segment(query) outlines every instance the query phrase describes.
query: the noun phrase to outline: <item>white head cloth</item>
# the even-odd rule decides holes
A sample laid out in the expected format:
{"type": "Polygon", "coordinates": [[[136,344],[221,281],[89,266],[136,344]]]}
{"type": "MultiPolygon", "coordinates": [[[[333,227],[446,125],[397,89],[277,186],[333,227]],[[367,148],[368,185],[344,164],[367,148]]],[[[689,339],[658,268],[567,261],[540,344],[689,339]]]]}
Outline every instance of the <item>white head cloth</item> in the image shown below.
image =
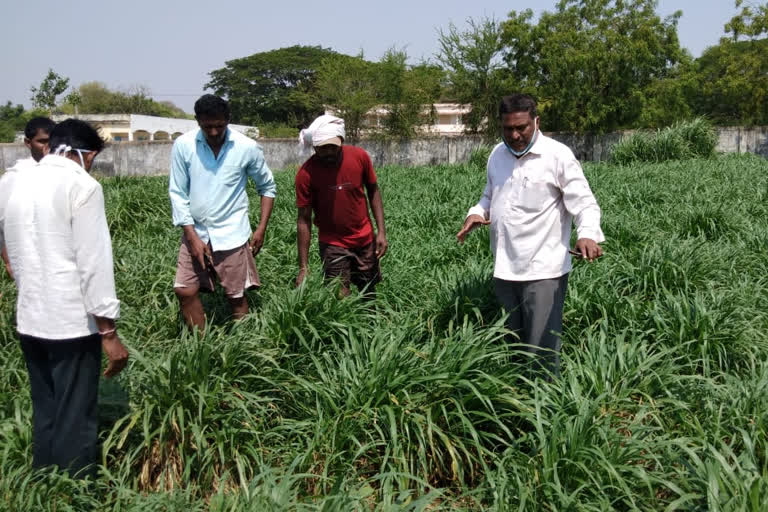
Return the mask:
{"type": "Polygon", "coordinates": [[[299,137],[299,144],[302,149],[308,149],[326,140],[337,137],[345,138],[345,129],[344,120],[335,116],[326,114],[320,116],[314,120],[308,128],[301,130],[299,137]]]}

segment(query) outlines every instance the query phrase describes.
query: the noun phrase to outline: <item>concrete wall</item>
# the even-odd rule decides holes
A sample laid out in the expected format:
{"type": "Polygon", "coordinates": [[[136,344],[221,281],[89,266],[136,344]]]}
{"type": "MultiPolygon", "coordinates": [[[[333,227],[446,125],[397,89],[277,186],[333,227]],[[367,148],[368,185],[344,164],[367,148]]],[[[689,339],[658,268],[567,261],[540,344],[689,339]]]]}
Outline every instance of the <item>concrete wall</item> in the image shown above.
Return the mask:
{"type": "MultiPolygon", "coordinates": [[[[394,165],[414,166],[423,165],[452,164],[467,161],[472,151],[484,144],[480,137],[462,136],[458,137],[427,137],[404,141],[382,140],[363,140],[358,143],[370,154],[375,166],[394,165]]],[[[95,160],[95,172],[110,176],[162,175],[168,173],[172,141],[147,141],[111,144],[95,160]]],[[[768,127],[741,128],[737,127],[718,128],[719,141],[717,151],[731,153],[754,153],[768,158],[768,127]]],[[[554,133],[549,135],[569,146],[581,161],[601,161],[607,158],[610,147],[628,132],[622,132],[603,135],[554,133]]],[[[309,153],[300,153],[296,139],[265,139],[259,141],[263,148],[267,162],[273,170],[295,168],[308,157],[309,153]]],[[[0,144],[0,169],[9,168],[18,158],[26,158],[29,154],[24,144],[0,144]]]]}

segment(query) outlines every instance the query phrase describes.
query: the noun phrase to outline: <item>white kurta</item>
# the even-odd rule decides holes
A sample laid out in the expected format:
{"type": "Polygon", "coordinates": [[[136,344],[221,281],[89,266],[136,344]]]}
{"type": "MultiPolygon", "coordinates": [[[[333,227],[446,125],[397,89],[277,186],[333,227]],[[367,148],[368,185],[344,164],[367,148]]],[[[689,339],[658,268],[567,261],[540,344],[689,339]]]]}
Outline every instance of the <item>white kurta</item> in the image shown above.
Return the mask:
{"type": "Polygon", "coordinates": [[[25,167],[22,172],[6,173],[0,180],[0,246],[6,245],[18,289],[17,310],[17,330],[22,334],[53,340],[82,337],[99,332],[93,317],[118,318],[120,302],[116,299],[111,242],[104,207],[104,200],[101,185],[76,163],[62,156],[48,155],[37,165],[25,167]]]}

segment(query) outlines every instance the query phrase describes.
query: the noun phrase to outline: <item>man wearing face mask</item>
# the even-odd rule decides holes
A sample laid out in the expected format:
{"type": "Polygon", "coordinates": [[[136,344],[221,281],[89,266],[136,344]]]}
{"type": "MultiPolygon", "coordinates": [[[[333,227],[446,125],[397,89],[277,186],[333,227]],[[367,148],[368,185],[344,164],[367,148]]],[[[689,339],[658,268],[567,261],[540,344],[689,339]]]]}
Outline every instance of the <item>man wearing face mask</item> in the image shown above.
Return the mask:
{"type": "Polygon", "coordinates": [[[50,144],[55,149],[37,164],[13,176],[13,187],[4,186],[8,173],[0,181],[0,245],[6,245],[18,288],[16,318],[21,347],[27,364],[33,407],[33,463],[34,467],[55,466],[68,470],[75,476],[90,474],[99,458],[97,439],[97,397],[102,349],[109,359],[103,376],[115,376],[126,366],[128,354],[116,332],[115,320],[119,315],[120,302],[116,298],[111,244],[105,212],[102,188],[88,173],[96,156],[105,145],[95,128],[80,120],[69,119],[57,125],[50,134],[50,144]]]}
{"type": "Polygon", "coordinates": [[[534,364],[557,376],[559,369],[563,307],[568,279],[572,266],[570,254],[571,223],[575,221],[578,237],[574,252],[578,257],[591,262],[603,255],[599,244],[604,238],[600,225],[601,212],[578,162],[568,147],[542,134],[539,130],[539,119],[535,100],[529,95],[516,94],[502,98],[499,109],[502,128],[502,142],[493,149],[487,164],[487,182],[480,202],[470,209],[457,238],[461,243],[470,231],[479,226],[490,224],[491,249],[494,255],[494,285],[497,298],[509,315],[508,328],[516,333],[527,351],[533,355],[534,364]]]}
{"type": "MultiPolygon", "coordinates": [[[[55,125],[53,121],[46,117],[36,117],[27,122],[24,132],[24,143],[30,151],[31,157],[20,159],[10,168],[5,172],[10,173],[23,171],[26,168],[36,165],[48,152],[49,135],[55,125]]],[[[7,273],[13,280],[13,275],[8,258],[6,247],[3,247],[1,252],[7,273]]],[[[10,181],[6,180],[6,186],[10,186],[10,181]]]]}
{"type": "Polygon", "coordinates": [[[228,127],[230,120],[230,105],[222,98],[207,93],[196,101],[194,108],[199,128],[177,138],[172,148],[169,190],[174,225],[182,227],[182,236],[177,265],[174,290],[180,302],[183,317],[190,328],[204,329],[206,320],[199,294],[200,290],[213,291],[217,277],[224,290],[235,320],[248,314],[249,307],[245,291],[261,285],[254,258],[262,248],[276,193],[276,187],[272,173],[266,163],[261,149],[255,141],[228,127]],[[248,213],[249,206],[246,185],[248,177],[252,179],[261,198],[261,214],[258,226],[252,233],[248,213]]]}
{"type": "Polygon", "coordinates": [[[331,115],[322,115],[300,134],[299,141],[304,148],[314,147],[314,155],[305,162],[298,172],[295,180],[296,196],[298,210],[297,233],[299,272],[295,285],[300,286],[307,276],[312,218],[318,227],[320,252],[326,279],[340,278],[340,295],[349,295],[351,283],[368,294],[368,299],[374,296],[376,284],[381,280],[379,261],[386,254],[388,247],[384,222],[383,205],[375,171],[368,153],[361,148],[344,144],[344,120],[331,115]],[[368,203],[370,203],[379,233],[374,233],[368,212],[368,203]]]}

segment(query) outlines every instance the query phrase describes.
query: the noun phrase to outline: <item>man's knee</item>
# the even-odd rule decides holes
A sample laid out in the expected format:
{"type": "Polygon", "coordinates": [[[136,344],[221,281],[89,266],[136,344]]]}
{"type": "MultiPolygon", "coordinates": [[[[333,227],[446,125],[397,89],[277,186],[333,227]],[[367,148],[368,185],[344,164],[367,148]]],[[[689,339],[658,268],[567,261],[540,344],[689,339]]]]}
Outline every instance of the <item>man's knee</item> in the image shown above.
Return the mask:
{"type": "Polygon", "coordinates": [[[174,291],[178,298],[182,303],[195,299],[199,293],[199,286],[186,286],[182,287],[175,287],[174,291]]]}

